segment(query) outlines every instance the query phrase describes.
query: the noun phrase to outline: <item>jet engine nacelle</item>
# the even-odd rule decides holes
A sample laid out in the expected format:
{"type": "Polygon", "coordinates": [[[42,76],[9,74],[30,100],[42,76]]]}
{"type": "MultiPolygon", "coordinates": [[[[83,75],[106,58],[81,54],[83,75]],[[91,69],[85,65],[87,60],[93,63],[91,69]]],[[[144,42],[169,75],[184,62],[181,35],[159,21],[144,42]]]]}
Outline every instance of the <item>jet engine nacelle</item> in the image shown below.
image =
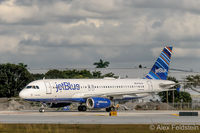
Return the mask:
{"type": "Polygon", "coordinates": [[[95,109],[100,108],[105,108],[110,107],[111,103],[111,101],[109,99],[100,97],[90,97],[92,98],[88,98],[86,102],[87,107],[91,109],[95,108],[93,109],[97,108],[95,109]]]}

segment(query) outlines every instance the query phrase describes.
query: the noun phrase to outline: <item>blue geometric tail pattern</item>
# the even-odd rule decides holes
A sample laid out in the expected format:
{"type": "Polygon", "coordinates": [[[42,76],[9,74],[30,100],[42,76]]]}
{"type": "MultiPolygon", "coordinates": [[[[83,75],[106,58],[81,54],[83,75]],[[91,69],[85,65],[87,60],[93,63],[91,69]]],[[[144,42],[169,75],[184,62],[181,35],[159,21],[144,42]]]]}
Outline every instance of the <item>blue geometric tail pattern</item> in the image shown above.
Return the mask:
{"type": "Polygon", "coordinates": [[[145,79],[151,79],[162,80],[166,80],[168,75],[169,65],[171,60],[172,50],[173,47],[171,46],[166,46],[163,50],[158,58],[150,71],[145,77],[145,79]]]}

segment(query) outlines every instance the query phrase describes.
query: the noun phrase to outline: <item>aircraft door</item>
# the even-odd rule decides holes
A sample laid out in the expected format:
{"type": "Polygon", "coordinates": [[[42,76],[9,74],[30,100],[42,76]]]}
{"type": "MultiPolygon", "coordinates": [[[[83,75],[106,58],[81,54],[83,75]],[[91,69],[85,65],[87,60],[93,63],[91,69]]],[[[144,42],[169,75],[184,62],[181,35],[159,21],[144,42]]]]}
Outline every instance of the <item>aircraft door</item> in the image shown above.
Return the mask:
{"type": "Polygon", "coordinates": [[[46,94],[51,94],[52,92],[52,87],[50,83],[51,82],[44,82],[46,87],[46,94]]]}
{"type": "Polygon", "coordinates": [[[153,86],[151,81],[149,80],[147,81],[148,89],[151,91],[153,91],[153,86]]]}
{"type": "Polygon", "coordinates": [[[94,91],[95,89],[94,85],[88,85],[88,91],[94,91]]]}

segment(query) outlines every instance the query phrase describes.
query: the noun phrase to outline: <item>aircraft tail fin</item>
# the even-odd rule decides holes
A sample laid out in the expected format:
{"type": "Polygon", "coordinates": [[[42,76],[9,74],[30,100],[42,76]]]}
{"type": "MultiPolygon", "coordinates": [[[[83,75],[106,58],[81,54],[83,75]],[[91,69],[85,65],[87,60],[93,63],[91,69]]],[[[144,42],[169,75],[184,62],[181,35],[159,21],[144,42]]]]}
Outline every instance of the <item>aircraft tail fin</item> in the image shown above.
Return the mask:
{"type": "Polygon", "coordinates": [[[145,77],[145,79],[153,79],[162,80],[166,80],[168,75],[169,65],[171,60],[172,50],[173,47],[171,46],[166,46],[163,50],[158,58],[150,71],[145,77]]]}

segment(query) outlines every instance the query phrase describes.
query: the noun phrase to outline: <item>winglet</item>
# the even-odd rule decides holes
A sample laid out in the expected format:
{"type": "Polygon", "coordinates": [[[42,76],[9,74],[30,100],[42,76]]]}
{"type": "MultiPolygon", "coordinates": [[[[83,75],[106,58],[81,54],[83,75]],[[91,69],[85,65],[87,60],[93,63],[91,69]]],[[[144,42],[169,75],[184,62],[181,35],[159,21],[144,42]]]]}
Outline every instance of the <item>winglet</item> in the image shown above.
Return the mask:
{"type": "Polygon", "coordinates": [[[145,77],[145,79],[153,79],[162,80],[166,80],[168,75],[169,65],[171,60],[172,50],[173,47],[171,46],[165,46],[163,50],[158,58],[150,71],[145,77]]]}

